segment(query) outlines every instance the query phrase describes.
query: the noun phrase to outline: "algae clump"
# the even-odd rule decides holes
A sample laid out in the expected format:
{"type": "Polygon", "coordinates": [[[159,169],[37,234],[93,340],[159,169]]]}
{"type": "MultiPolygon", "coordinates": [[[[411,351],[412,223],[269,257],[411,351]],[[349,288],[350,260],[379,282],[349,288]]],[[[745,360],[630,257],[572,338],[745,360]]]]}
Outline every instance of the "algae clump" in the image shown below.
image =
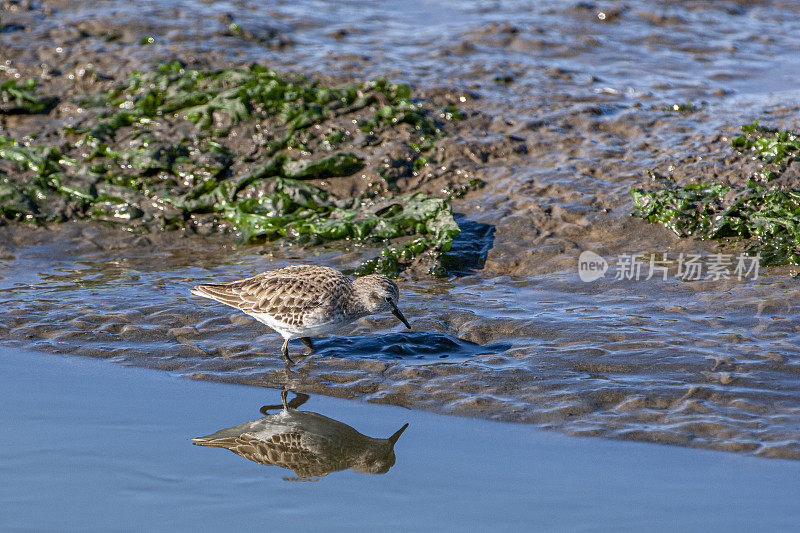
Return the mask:
{"type": "Polygon", "coordinates": [[[649,174],[656,183],[655,189],[630,188],[637,216],[662,224],[682,237],[693,236],[702,239],[742,238],[751,240],[746,251],[752,255],[759,254],[762,266],[770,266],[790,264],[800,265],[800,190],[793,188],[781,188],[770,186],[770,182],[781,176],[800,153],[800,134],[792,131],[779,131],[761,127],[757,122],[742,127],[743,134],[731,140],[732,147],[763,162],[765,166],[742,186],[727,185],[720,183],[702,183],[679,186],[672,180],[654,172],[649,174]]]}
{"type": "MultiPolygon", "coordinates": [[[[83,120],[59,130],[60,142],[38,145],[0,136],[0,160],[11,161],[16,171],[0,165],[0,210],[5,218],[37,223],[83,218],[117,223],[132,231],[145,231],[151,228],[234,231],[245,242],[280,239],[314,244],[339,240],[386,244],[381,255],[358,268],[357,273],[378,272],[393,275],[424,256],[430,259],[430,272],[443,274],[438,255],[448,250],[458,230],[448,199],[418,194],[387,195],[390,190],[363,192],[354,197],[339,197],[305,180],[322,180],[351,176],[365,168],[364,151],[385,141],[396,142],[396,129],[403,127],[412,169],[416,170],[428,164],[445,122],[464,118],[458,110],[449,107],[438,110],[412,98],[410,88],[379,79],[331,88],[304,76],[279,74],[259,65],[211,71],[189,69],[174,61],[149,72],[133,72],[125,83],[82,97],[77,103],[86,110],[83,120]],[[240,153],[241,145],[230,141],[237,135],[253,139],[248,153],[240,153]],[[366,134],[367,142],[355,145],[347,124],[366,134]]],[[[37,96],[34,81],[2,84],[3,100],[32,113],[47,110],[54,100],[37,96]]],[[[456,196],[481,185],[475,179],[447,190],[456,196]]]]}
{"type": "Polygon", "coordinates": [[[46,96],[40,96],[36,90],[36,82],[32,78],[19,83],[14,79],[3,82],[0,86],[0,113],[11,114],[19,113],[22,114],[29,114],[38,113],[50,110],[57,103],[58,99],[54,97],[46,96]]]}

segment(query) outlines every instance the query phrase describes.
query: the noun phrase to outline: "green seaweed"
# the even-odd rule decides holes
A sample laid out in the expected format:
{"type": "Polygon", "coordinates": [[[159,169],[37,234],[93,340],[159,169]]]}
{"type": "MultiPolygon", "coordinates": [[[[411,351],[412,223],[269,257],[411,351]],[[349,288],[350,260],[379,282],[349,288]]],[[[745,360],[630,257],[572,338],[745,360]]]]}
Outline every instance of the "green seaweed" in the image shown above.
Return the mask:
{"type": "MultiPolygon", "coordinates": [[[[280,116],[284,125],[291,131],[301,130],[335,114],[336,110],[351,111],[365,107],[380,100],[388,104],[375,116],[395,122],[408,122],[422,130],[433,132],[440,131],[434,120],[409,100],[410,92],[407,86],[392,84],[381,78],[358,85],[349,85],[337,88],[326,87],[313,80],[300,76],[286,77],[259,65],[253,65],[246,69],[229,69],[214,71],[187,70],[182,63],[175,61],[150,72],[133,72],[126,86],[109,91],[102,103],[108,106],[124,108],[131,117],[146,118],[182,114],[203,128],[210,128],[216,115],[235,123],[256,116],[280,116]]],[[[96,98],[84,102],[97,103],[96,98]]]]}
{"type": "Polygon", "coordinates": [[[731,143],[733,147],[771,165],[772,169],[759,172],[743,186],[731,186],[720,183],[702,183],[679,186],[672,180],[654,172],[649,173],[658,186],[650,189],[631,188],[635,214],[652,222],[660,223],[682,237],[692,236],[702,239],[742,238],[750,240],[747,250],[751,255],[759,254],[762,265],[769,266],[789,264],[800,265],[800,190],[770,187],[767,183],[778,176],[797,156],[800,151],[797,133],[760,128],[757,123],[742,127],[744,135],[734,138],[731,143]]]}
{"type": "Polygon", "coordinates": [[[358,157],[350,153],[345,153],[341,154],[336,154],[315,160],[287,160],[283,163],[282,170],[283,176],[290,178],[303,179],[312,179],[317,178],[347,176],[363,168],[363,161],[358,157]]]}
{"type": "MultiPolygon", "coordinates": [[[[361,116],[361,127],[371,132],[366,146],[381,143],[380,135],[391,134],[391,128],[406,124],[411,130],[411,160],[396,162],[417,170],[430,161],[444,122],[464,117],[456,108],[444,108],[437,114],[411,98],[410,88],[380,79],[338,87],[326,87],[307,77],[280,75],[261,66],[213,71],[192,70],[175,61],[149,72],[134,72],[124,84],[80,100],[93,118],[79,128],[63,128],[60,146],[23,144],[9,137],[0,137],[0,159],[14,162],[21,172],[11,174],[0,169],[0,213],[6,218],[35,223],[81,218],[117,223],[134,232],[155,226],[166,229],[195,228],[198,220],[222,220],[246,242],[281,239],[313,244],[341,240],[385,246],[381,255],[359,267],[355,274],[381,272],[392,276],[424,255],[433,274],[443,274],[438,254],[448,250],[458,230],[448,199],[476,187],[477,180],[444,192],[447,199],[417,194],[388,198],[377,197],[337,198],[304,180],[350,176],[365,167],[362,157],[340,149],[350,137],[343,129],[326,127],[326,122],[342,115],[361,116]],[[257,122],[265,138],[257,153],[246,157],[232,152],[222,143],[230,128],[243,121],[257,122]],[[160,131],[181,119],[195,123],[196,132],[178,140],[164,140],[160,131]]],[[[33,91],[33,83],[25,83],[24,90],[33,91]]]]}
{"type": "Polygon", "coordinates": [[[18,220],[34,219],[38,213],[38,207],[34,199],[28,192],[21,189],[7,175],[0,173],[0,211],[5,219],[18,220]]]}
{"type": "Polygon", "coordinates": [[[41,96],[37,93],[35,80],[29,79],[21,83],[17,83],[14,79],[3,82],[0,86],[0,113],[12,114],[13,113],[21,113],[32,114],[48,111],[53,108],[59,99],[49,96],[41,96]]]}
{"type": "Polygon", "coordinates": [[[753,124],[742,126],[743,134],[735,137],[731,140],[731,146],[741,152],[750,153],[752,157],[772,166],[757,174],[756,178],[762,181],[769,181],[784,171],[789,164],[796,159],[800,151],[800,134],[789,130],[782,131],[759,126],[757,119],[753,124]]]}
{"type": "Polygon", "coordinates": [[[44,178],[60,171],[61,169],[61,162],[65,160],[57,148],[43,146],[41,147],[24,145],[9,137],[0,136],[0,159],[10,160],[16,163],[21,169],[32,171],[37,177],[44,178]]]}
{"type": "Polygon", "coordinates": [[[389,246],[380,257],[393,256],[392,262],[372,260],[358,269],[359,274],[378,272],[394,276],[398,271],[398,266],[411,263],[414,258],[427,251],[434,255],[449,250],[453,238],[460,232],[447,200],[419,194],[375,201],[351,200],[333,200],[325,191],[310,184],[286,178],[277,178],[272,193],[240,201],[223,201],[216,205],[226,219],[230,220],[246,241],[280,238],[318,243],[343,239],[358,241],[381,241],[418,234],[423,236],[401,247],[402,253],[396,255],[389,246]]]}

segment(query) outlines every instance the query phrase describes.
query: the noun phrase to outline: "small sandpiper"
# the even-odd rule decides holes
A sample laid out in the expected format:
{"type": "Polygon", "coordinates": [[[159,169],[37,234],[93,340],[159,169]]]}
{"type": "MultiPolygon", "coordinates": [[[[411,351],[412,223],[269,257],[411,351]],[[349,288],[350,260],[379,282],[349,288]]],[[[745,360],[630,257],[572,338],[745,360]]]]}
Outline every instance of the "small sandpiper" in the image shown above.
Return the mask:
{"type": "Polygon", "coordinates": [[[308,395],[300,394],[287,404],[285,390],[281,394],[283,410],[271,415],[268,410],[282,406],[265,406],[260,409],[265,417],[220,430],[208,436],[191,439],[196,445],[225,448],[247,459],[263,465],[274,465],[294,471],[298,480],[318,478],[340,470],[351,469],[357,472],[372,474],[385,474],[396,462],[394,446],[409,424],[404,425],[389,438],[373,438],[366,436],[347,424],[311,411],[301,411],[297,408],[308,399],[308,395]]]}
{"type": "Polygon", "coordinates": [[[281,334],[284,339],[282,353],[287,363],[293,364],[288,351],[288,340],[299,338],[310,355],[314,350],[311,337],[327,334],[359,318],[372,314],[390,311],[410,330],[410,325],[397,306],[399,294],[397,285],[384,275],[369,275],[353,279],[332,268],[321,266],[295,265],[261,273],[252,277],[232,282],[200,284],[191,290],[192,294],[212,299],[240,310],[281,334]]]}

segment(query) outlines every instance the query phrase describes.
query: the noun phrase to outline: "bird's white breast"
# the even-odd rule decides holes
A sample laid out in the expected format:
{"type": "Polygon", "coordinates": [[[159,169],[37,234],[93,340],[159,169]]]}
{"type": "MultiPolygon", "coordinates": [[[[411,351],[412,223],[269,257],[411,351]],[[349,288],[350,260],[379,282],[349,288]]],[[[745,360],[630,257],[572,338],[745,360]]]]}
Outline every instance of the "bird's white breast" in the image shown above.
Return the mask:
{"type": "Polygon", "coordinates": [[[332,317],[332,320],[322,321],[311,315],[305,319],[303,325],[292,325],[275,319],[272,315],[265,313],[248,313],[254,318],[279,333],[285,339],[291,339],[303,337],[308,337],[321,336],[336,330],[341,327],[344,323],[341,317],[332,317]]]}

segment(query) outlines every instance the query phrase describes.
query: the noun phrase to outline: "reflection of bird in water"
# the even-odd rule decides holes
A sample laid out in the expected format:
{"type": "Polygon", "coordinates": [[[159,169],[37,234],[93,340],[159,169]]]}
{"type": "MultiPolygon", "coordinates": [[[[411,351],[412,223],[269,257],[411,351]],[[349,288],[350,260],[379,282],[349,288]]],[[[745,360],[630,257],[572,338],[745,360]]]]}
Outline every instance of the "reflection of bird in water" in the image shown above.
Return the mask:
{"type": "Polygon", "coordinates": [[[352,469],[358,472],[376,474],[386,473],[395,463],[394,445],[408,425],[407,423],[391,436],[384,439],[367,437],[348,425],[316,413],[296,409],[308,399],[307,395],[299,394],[287,405],[285,390],[282,394],[283,405],[262,407],[265,417],[224,429],[210,435],[192,439],[196,445],[225,448],[247,459],[266,465],[275,465],[292,470],[301,479],[323,476],[335,471],[352,469]],[[277,414],[268,414],[268,409],[283,407],[277,414]]]}

